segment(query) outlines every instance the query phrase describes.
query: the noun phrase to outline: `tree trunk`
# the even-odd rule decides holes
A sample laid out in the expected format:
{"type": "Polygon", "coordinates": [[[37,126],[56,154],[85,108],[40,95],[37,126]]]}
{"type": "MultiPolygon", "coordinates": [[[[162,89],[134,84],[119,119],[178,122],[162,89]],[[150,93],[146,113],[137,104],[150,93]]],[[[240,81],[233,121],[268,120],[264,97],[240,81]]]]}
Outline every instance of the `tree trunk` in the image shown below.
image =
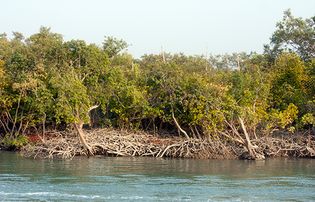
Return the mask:
{"type": "Polygon", "coordinates": [[[85,139],[85,134],[82,128],[83,127],[83,123],[82,121],[78,123],[74,123],[74,126],[79,136],[79,138],[81,142],[82,143],[84,148],[87,150],[88,154],[89,155],[93,155],[93,153],[92,149],[88,144],[85,139]]]}
{"type": "Polygon", "coordinates": [[[239,120],[243,131],[245,136],[245,145],[248,151],[249,157],[249,159],[256,160],[261,160],[265,159],[265,156],[261,154],[257,153],[256,154],[255,147],[257,148],[257,146],[253,146],[251,143],[250,138],[247,132],[243,119],[239,117],[239,120]]]}
{"type": "Polygon", "coordinates": [[[189,137],[186,131],[181,128],[174,115],[174,112],[172,112],[172,117],[175,123],[175,124],[179,131],[183,133],[188,140],[189,138],[189,137]]]}
{"type": "MultiPolygon", "coordinates": [[[[93,152],[92,148],[89,146],[85,139],[85,134],[82,128],[83,128],[84,121],[80,120],[79,112],[77,110],[77,117],[79,121],[76,123],[74,123],[74,126],[79,136],[80,141],[83,145],[83,146],[87,151],[89,156],[90,155],[94,155],[93,152]]],[[[99,105],[95,105],[91,107],[90,107],[87,113],[90,118],[90,111],[98,107],[99,107],[99,105]]]]}

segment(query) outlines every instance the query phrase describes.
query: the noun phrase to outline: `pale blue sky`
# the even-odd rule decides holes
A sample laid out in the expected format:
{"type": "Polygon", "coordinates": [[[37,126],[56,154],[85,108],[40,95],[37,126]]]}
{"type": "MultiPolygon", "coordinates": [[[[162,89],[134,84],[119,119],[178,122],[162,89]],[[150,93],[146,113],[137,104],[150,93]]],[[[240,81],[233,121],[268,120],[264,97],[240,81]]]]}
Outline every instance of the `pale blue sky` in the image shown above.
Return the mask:
{"type": "Polygon", "coordinates": [[[91,43],[101,44],[104,36],[114,36],[125,39],[130,45],[129,52],[138,57],[146,53],[159,53],[162,46],[166,52],[183,52],[187,54],[203,54],[208,53],[217,54],[244,51],[253,51],[262,52],[263,44],[268,42],[277,21],[281,20],[284,10],[290,8],[294,16],[307,17],[315,16],[315,0],[210,0],[83,0],[1,0],[0,25],[0,33],[5,32],[9,34],[13,31],[18,31],[28,36],[38,31],[40,26],[46,26],[51,27],[52,31],[63,34],[65,40],[74,39],[83,39],[91,43]]]}

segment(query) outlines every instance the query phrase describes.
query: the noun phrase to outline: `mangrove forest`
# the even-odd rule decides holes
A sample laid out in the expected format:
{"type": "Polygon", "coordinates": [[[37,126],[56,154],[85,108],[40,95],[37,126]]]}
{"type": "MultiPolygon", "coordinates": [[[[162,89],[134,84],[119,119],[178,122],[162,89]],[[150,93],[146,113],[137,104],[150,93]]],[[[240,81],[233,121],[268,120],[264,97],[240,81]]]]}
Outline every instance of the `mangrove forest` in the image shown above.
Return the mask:
{"type": "Polygon", "coordinates": [[[150,156],[159,157],[216,158],[231,158],[262,159],[266,157],[279,156],[314,157],[315,151],[315,16],[305,19],[293,16],[288,9],[277,24],[276,29],[264,47],[264,53],[238,53],[206,56],[198,55],[173,54],[165,52],[144,55],[140,58],[135,58],[127,52],[128,42],[111,36],[106,36],[102,44],[87,43],[83,40],[64,40],[62,35],[52,32],[50,28],[41,27],[39,32],[25,38],[22,33],[14,32],[10,38],[4,33],[0,35],[0,144],[2,149],[21,150],[26,156],[50,158],[54,157],[69,158],[78,155],[150,156]]]}

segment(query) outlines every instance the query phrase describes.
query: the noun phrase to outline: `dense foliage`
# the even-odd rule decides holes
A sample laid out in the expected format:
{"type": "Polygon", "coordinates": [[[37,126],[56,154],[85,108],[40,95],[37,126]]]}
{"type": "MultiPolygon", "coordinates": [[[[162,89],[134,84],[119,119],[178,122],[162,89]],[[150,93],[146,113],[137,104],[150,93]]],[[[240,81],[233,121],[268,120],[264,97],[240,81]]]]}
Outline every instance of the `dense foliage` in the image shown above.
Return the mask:
{"type": "Polygon", "coordinates": [[[266,135],[277,129],[286,129],[291,131],[309,128],[315,126],[315,86],[314,31],[315,17],[308,19],[295,18],[287,11],[284,18],[278,25],[264,54],[237,54],[206,57],[200,56],[187,56],[183,54],[173,54],[145,55],[140,59],[135,59],[124,51],[127,46],[127,42],[111,37],[106,37],[102,46],[87,43],[82,40],[64,41],[61,35],[54,33],[48,28],[42,27],[39,32],[27,38],[15,31],[11,40],[4,33],[0,37],[0,132],[3,144],[17,146],[27,143],[24,134],[29,131],[41,131],[48,127],[53,128],[63,128],[82,120],[94,127],[112,127],[148,130],[158,132],[167,131],[174,134],[179,129],[175,122],[191,137],[202,137],[219,138],[228,130],[239,125],[239,118],[243,119],[250,133],[257,135],[266,135]],[[89,108],[94,105],[100,106],[89,113],[89,108]]]}

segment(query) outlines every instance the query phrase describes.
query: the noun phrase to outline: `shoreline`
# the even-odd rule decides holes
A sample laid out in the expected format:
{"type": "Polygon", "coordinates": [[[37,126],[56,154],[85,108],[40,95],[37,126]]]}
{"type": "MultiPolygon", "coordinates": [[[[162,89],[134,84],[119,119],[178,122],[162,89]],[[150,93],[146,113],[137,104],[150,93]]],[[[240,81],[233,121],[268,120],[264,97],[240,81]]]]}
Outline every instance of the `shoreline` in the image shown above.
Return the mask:
{"type": "MultiPolygon", "coordinates": [[[[165,157],[170,158],[216,159],[245,159],[254,160],[249,157],[246,148],[241,144],[230,139],[220,139],[210,138],[204,139],[177,137],[164,137],[143,132],[133,132],[124,130],[110,129],[107,128],[103,129],[95,129],[85,131],[86,135],[86,141],[90,146],[94,155],[113,156],[145,156],[161,158],[165,157]]],[[[48,131],[43,138],[33,138],[33,143],[27,145],[21,148],[20,152],[26,157],[37,158],[52,158],[71,159],[76,156],[91,156],[91,154],[84,148],[75,132],[55,131],[48,131]]],[[[282,157],[315,158],[315,135],[310,135],[294,134],[290,135],[286,134],[277,134],[279,135],[267,136],[256,139],[252,139],[251,141],[255,148],[255,152],[261,156],[260,160],[267,158],[282,157]]]]}

